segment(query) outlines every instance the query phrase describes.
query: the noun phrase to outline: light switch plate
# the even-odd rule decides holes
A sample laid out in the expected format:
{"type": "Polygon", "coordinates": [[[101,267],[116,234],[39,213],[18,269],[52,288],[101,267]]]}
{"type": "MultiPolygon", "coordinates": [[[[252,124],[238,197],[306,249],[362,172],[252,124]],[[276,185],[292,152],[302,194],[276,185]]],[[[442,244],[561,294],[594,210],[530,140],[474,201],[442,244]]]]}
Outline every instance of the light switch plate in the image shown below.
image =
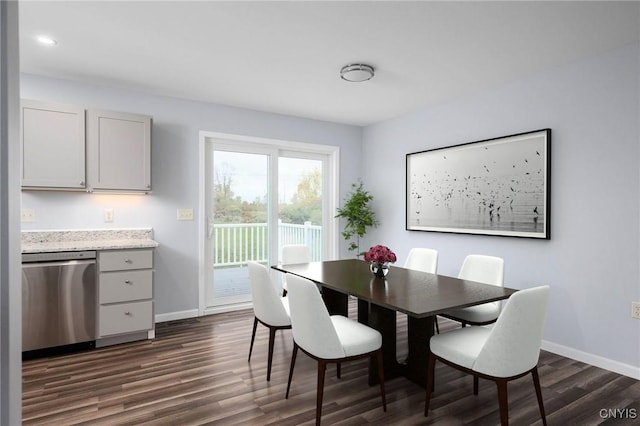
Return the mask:
{"type": "Polygon", "coordinates": [[[193,209],[177,209],[177,220],[180,221],[190,221],[194,220],[194,218],[193,209]]]}
{"type": "Polygon", "coordinates": [[[631,314],[632,318],[640,319],[640,302],[632,302],[632,312],[631,314]]]}
{"type": "Polygon", "coordinates": [[[21,222],[35,222],[36,212],[35,214],[35,209],[29,208],[22,208],[21,211],[21,222]]]}

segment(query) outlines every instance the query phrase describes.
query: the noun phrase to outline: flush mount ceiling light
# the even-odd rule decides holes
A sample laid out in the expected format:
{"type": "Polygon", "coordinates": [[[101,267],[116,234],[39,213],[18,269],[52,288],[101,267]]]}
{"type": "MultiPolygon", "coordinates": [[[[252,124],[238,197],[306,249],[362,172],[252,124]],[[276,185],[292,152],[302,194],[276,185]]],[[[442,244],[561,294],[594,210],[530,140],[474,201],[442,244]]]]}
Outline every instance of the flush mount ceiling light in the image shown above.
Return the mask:
{"type": "Polygon", "coordinates": [[[351,82],[361,82],[369,80],[374,76],[374,68],[369,65],[363,64],[351,64],[343,67],[340,71],[340,75],[343,80],[351,82]]]}
{"type": "Polygon", "coordinates": [[[43,35],[37,36],[37,40],[40,44],[48,46],[53,46],[57,44],[57,41],[53,39],[50,37],[43,35]]]}

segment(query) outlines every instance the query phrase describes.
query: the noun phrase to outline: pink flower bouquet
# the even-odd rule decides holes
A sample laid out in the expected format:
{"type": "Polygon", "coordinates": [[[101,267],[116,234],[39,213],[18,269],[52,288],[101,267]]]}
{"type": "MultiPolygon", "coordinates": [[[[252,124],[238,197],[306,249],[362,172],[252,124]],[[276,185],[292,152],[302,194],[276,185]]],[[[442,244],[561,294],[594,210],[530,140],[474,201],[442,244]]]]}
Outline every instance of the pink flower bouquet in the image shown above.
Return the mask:
{"type": "Polygon", "coordinates": [[[371,262],[379,264],[394,263],[397,259],[395,253],[385,246],[381,245],[377,245],[370,248],[364,255],[364,261],[371,262]]]}

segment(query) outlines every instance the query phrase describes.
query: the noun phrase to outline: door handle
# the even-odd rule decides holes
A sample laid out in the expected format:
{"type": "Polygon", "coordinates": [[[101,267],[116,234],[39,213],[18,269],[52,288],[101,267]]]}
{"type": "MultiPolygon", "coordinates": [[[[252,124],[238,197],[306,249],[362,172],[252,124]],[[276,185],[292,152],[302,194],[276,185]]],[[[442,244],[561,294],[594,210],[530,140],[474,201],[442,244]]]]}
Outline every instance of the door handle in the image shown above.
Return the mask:
{"type": "Polygon", "coordinates": [[[208,215],[207,218],[207,236],[208,240],[211,240],[213,236],[214,232],[214,220],[212,215],[208,215]]]}

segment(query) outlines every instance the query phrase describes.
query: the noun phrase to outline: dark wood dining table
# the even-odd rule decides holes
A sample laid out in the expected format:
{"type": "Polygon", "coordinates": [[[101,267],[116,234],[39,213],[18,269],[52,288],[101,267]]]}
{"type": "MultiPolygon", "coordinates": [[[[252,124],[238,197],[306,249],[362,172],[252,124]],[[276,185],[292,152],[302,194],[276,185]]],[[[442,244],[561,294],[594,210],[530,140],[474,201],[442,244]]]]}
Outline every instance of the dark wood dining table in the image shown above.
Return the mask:
{"type": "MultiPolygon", "coordinates": [[[[358,321],[377,329],[382,333],[385,380],[402,376],[424,387],[426,383],[429,351],[429,340],[433,333],[435,316],[453,308],[461,308],[505,299],[518,290],[393,266],[385,278],[377,278],[371,273],[367,262],[355,259],[341,260],[271,266],[276,270],[309,279],[321,286],[322,296],[330,314],[348,315],[348,298],[353,295],[358,301],[358,321]],[[403,362],[397,362],[396,335],[396,312],[407,314],[408,340],[408,356],[403,362]]],[[[369,383],[374,384],[378,382],[375,361],[371,361],[369,369],[369,383]]]]}

